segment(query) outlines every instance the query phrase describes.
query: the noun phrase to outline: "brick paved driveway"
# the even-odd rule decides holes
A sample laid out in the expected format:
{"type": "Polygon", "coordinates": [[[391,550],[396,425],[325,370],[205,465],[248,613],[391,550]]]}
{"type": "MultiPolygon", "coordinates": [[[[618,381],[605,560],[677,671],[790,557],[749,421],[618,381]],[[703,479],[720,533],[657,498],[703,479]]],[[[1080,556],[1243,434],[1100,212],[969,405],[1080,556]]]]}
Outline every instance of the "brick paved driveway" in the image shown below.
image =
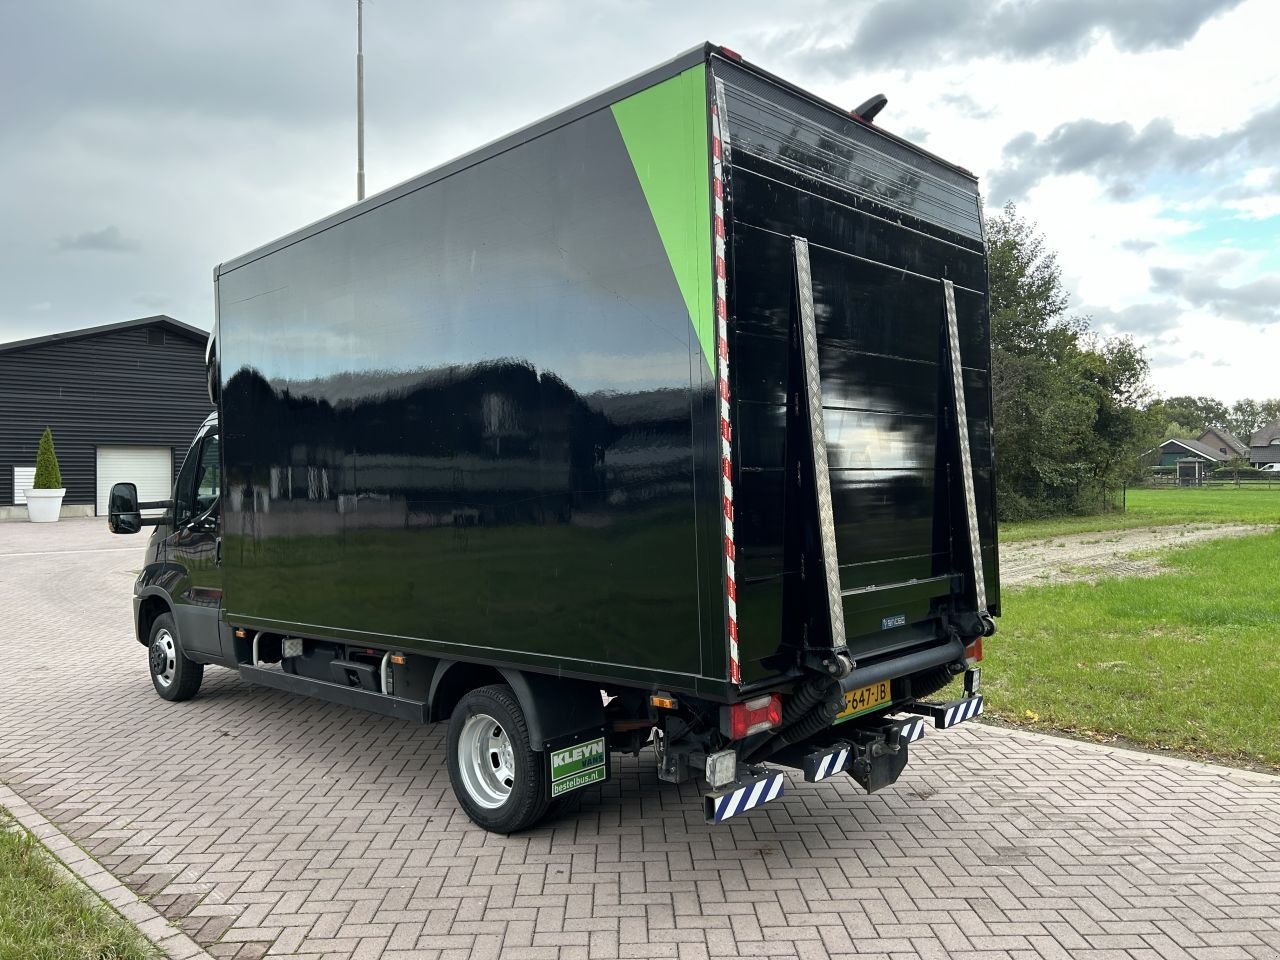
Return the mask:
{"type": "Polygon", "coordinates": [[[165,704],[149,688],[143,650],[131,637],[129,595],[143,540],[111,537],[99,520],[44,526],[0,523],[0,777],[217,956],[502,958],[822,956],[957,958],[1252,958],[1280,956],[1280,781],[981,727],[926,737],[898,785],[869,798],[848,782],[790,786],[785,799],[720,829],[703,825],[696,790],[658,784],[648,757],[622,762],[617,780],[582,797],[564,817],[518,838],[492,837],[471,826],[454,805],[441,759],[441,732],[248,686],[229,672],[211,669],[201,696],[188,704],[165,704]]]}

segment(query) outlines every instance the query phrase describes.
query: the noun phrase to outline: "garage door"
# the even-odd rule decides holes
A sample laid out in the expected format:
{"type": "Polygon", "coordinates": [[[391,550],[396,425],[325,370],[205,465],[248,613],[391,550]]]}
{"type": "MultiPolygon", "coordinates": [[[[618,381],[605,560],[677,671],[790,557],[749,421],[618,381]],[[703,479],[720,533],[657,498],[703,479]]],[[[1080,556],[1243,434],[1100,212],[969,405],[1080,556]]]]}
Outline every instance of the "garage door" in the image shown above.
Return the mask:
{"type": "Polygon", "coordinates": [[[172,496],[173,473],[171,447],[99,446],[97,450],[97,484],[96,511],[99,516],[107,515],[109,490],[114,483],[127,481],[136,483],[140,501],[164,500],[172,496]]]}

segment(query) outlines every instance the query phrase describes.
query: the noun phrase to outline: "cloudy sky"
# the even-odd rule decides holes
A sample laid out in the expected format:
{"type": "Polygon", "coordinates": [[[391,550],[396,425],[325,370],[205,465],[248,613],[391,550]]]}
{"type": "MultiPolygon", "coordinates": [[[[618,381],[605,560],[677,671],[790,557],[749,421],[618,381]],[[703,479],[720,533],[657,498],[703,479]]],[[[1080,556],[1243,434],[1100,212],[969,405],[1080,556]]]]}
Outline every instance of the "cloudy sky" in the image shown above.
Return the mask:
{"type": "MultiPolygon", "coordinates": [[[[725,3],[368,0],[365,21],[368,192],[376,192],[709,39],[836,102],[852,106],[878,91],[890,98],[879,123],[980,174],[989,210],[1012,198],[1057,248],[1075,312],[1090,315],[1102,331],[1130,333],[1146,345],[1161,392],[1209,394],[1225,400],[1280,394],[1280,62],[1274,52],[1280,8],[1273,0],[801,0],[725,3]]],[[[194,325],[211,325],[213,265],[340,208],[354,200],[354,0],[56,2],[0,2],[0,341],[164,312],[194,325]]]]}

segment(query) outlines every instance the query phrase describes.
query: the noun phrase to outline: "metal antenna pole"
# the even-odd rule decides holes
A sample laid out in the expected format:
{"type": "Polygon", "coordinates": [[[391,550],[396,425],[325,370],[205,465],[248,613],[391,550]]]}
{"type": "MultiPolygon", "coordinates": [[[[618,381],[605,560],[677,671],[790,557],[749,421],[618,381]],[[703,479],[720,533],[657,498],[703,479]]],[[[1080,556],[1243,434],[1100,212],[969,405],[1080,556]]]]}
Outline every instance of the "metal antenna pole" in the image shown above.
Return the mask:
{"type": "Polygon", "coordinates": [[[364,114],[363,71],[362,14],[363,0],[357,0],[357,55],[356,59],[357,91],[357,201],[363,200],[365,195],[364,176],[364,114]]]}

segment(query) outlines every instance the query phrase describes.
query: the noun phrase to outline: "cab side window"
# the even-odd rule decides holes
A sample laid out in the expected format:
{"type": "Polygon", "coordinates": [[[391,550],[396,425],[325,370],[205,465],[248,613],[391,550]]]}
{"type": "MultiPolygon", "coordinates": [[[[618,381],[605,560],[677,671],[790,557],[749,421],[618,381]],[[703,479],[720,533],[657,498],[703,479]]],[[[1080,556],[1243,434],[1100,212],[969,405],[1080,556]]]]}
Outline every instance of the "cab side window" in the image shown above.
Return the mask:
{"type": "Polygon", "coordinates": [[[204,514],[217,503],[220,490],[220,444],[217,434],[204,438],[202,445],[192,447],[189,452],[180,472],[175,491],[175,520],[177,525],[182,525],[204,514]]]}
{"type": "Polygon", "coordinates": [[[216,506],[220,493],[220,444],[219,437],[215,435],[207,438],[202,447],[195,480],[194,516],[200,516],[216,506]]]}
{"type": "Polygon", "coordinates": [[[187,453],[175,485],[174,504],[174,515],[175,525],[180,525],[192,518],[194,510],[194,486],[200,448],[198,444],[193,444],[187,453]]]}

